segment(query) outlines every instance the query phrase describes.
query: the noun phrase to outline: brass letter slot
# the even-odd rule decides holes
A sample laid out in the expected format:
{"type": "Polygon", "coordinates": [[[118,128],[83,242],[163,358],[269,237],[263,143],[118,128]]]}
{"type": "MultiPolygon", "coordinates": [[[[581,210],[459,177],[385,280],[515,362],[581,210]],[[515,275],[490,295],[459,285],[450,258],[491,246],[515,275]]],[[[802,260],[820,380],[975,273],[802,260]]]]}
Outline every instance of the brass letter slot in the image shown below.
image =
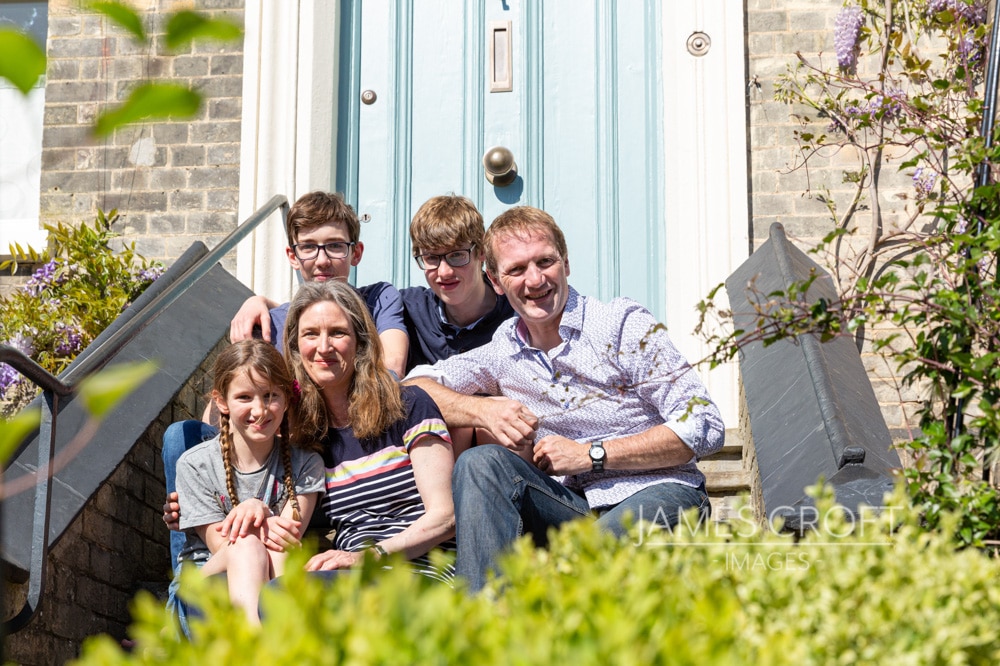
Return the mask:
{"type": "Polygon", "coordinates": [[[493,21],[489,23],[487,49],[489,56],[489,86],[490,92],[512,92],[512,74],[511,21],[493,21]]]}

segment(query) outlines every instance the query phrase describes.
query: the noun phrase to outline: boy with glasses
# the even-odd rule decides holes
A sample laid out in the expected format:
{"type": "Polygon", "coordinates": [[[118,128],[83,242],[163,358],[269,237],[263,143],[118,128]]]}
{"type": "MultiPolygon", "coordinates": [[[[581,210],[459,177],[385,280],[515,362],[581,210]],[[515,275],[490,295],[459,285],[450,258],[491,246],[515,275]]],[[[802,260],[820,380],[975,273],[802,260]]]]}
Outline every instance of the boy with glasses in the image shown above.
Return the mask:
{"type": "MultiPolygon", "coordinates": [[[[365,247],[360,240],[360,223],[353,209],[337,194],[313,192],[299,198],[289,212],[287,223],[288,246],[285,251],[289,261],[305,281],[348,280],[351,268],[360,262],[365,247]]],[[[357,289],[368,307],[375,321],[384,350],[386,367],[401,377],[404,371],[409,343],[403,317],[403,305],[399,292],[388,282],[377,282],[357,289]]],[[[262,337],[281,349],[281,337],[289,303],[278,305],[261,296],[254,296],[247,299],[231,322],[230,339],[234,342],[250,337],[258,330],[262,337]]]]}
{"type": "Polygon", "coordinates": [[[502,322],[514,315],[506,297],[495,292],[483,271],[485,225],[480,213],[468,198],[452,194],[432,197],[422,205],[412,219],[410,232],[415,262],[423,270],[428,287],[413,287],[401,290],[410,342],[407,370],[422,364],[429,364],[487,343],[502,322]]]}

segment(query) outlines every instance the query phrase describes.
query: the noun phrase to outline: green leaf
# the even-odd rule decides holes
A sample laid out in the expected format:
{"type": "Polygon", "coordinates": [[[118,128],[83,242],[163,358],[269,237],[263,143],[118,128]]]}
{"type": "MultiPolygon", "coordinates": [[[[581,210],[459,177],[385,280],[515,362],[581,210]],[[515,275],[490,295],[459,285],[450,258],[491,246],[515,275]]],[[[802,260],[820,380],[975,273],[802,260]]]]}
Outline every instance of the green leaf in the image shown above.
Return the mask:
{"type": "Polygon", "coordinates": [[[188,88],[177,84],[155,83],[147,83],[136,88],[125,102],[118,108],[101,114],[95,122],[94,132],[98,136],[106,136],[119,127],[151,118],[183,118],[193,116],[199,109],[201,102],[201,95],[188,88]]]}
{"type": "Polygon", "coordinates": [[[80,382],[79,395],[89,412],[94,416],[100,418],[113,410],[125,398],[157,372],[157,365],[151,361],[117,365],[106,369],[80,382]]]}
{"type": "Polygon", "coordinates": [[[170,17],[166,27],[166,43],[168,48],[177,49],[198,38],[205,38],[224,41],[240,39],[243,33],[241,28],[236,24],[224,19],[214,19],[189,10],[184,10],[176,13],[170,17]]]}
{"type": "Polygon", "coordinates": [[[88,7],[94,11],[103,14],[112,21],[129,32],[140,42],[144,44],[148,41],[146,36],[141,17],[130,7],[123,3],[111,1],[89,2],[88,7]]]}
{"type": "Polygon", "coordinates": [[[0,28],[0,77],[7,80],[20,90],[22,94],[27,95],[36,85],[46,69],[46,56],[44,50],[29,36],[18,30],[7,28],[0,28]]]}
{"type": "Polygon", "coordinates": [[[0,464],[5,464],[16,449],[28,436],[40,426],[41,410],[36,408],[22,410],[12,419],[8,421],[1,421],[0,434],[0,464]]]}

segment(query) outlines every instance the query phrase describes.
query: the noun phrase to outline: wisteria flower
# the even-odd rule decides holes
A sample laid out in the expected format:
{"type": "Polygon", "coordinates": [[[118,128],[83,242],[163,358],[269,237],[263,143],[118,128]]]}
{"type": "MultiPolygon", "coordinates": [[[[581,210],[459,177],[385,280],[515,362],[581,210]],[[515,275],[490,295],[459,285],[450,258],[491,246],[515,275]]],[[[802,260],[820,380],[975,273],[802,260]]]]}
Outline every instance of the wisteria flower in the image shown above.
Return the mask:
{"type": "Polygon", "coordinates": [[[988,13],[986,0],[929,0],[927,7],[928,14],[933,15],[949,10],[955,18],[974,26],[985,23],[988,13]]]}
{"type": "Polygon", "coordinates": [[[842,8],[835,19],[834,30],[834,42],[838,63],[841,69],[851,70],[856,66],[859,47],[858,40],[863,22],[863,14],[861,8],[855,5],[850,5],[842,8]]]}
{"type": "Polygon", "coordinates": [[[136,281],[143,283],[152,283],[157,279],[165,272],[165,268],[161,265],[156,265],[139,270],[135,275],[136,281]]]}
{"type": "Polygon", "coordinates": [[[34,329],[30,329],[21,333],[17,334],[10,340],[6,344],[16,349],[26,356],[30,357],[35,354],[34,335],[38,333],[34,329]]]}
{"type": "Polygon", "coordinates": [[[859,117],[865,113],[864,109],[856,103],[852,102],[845,105],[844,110],[845,114],[850,117],[859,117]]]}
{"type": "Polygon", "coordinates": [[[931,169],[926,169],[923,167],[917,167],[912,177],[912,181],[919,197],[924,198],[928,197],[932,192],[937,179],[938,174],[931,169]]]}
{"type": "Polygon", "coordinates": [[[47,288],[56,283],[56,275],[58,263],[54,258],[36,270],[22,288],[28,293],[34,296],[38,296],[47,288]]]}
{"type": "Polygon", "coordinates": [[[56,325],[55,330],[57,341],[55,351],[57,355],[66,356],[74,355],[82,349],[83,335],[79,328],[71,324],[65,324],[60,322],[56,325]]]}
{"type": "Polygon", "coordinates": [[[22,376],[12,367],[4,363],[0,363],[0,398],[4,398],[10,390],[19,384],[22,380],[22,376]]]}

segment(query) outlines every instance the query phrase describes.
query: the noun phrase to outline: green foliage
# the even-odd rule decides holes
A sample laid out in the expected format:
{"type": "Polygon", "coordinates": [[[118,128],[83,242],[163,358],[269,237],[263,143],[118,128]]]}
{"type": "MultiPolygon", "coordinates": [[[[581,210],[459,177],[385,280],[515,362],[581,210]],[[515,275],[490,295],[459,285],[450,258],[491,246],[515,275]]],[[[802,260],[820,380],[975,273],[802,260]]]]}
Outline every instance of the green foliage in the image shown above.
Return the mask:
{"type": "Polygon", "coordinates": [[[182,85],[163,83],[147,83],[141,85],[131,92],[126,102],[116,109],[101,114],[95,121],[94,130],[97,135],[111,134],[115,128],[148,119],[158,118],[162,119],[191,117],[197,113],[201,103],[201,95],[182,85]]]}
{"type": "Polygon", "coordinates": [[[124,3],[111,1],[89,2],[88,8],[102,14],[116,24],[128,31],[139,42],[144,44],[148,42],[142,19],[136,11],[124,3]]]}
{"type": "Polygon", "coordinates": [[[115,365],[85,379],[81,382],[78,391],[89,414],[97,418],[102,418],[111,412],[126,398],[136,390],[158,370],[156,364],[150,361],[115,365]]]}
{"type": "Polygon", "coordinates": [[[0,420],[3,427],[0,430],[0,463],[5,463],[27,436],[39,428],[41,413],[39,409],[24,409],[9,420],[0,420]]]}
{"type": "MultiPolygon", "coordinates": [[[[146,119],[163,118],[183,119],[193,117],[200,109],[202,98],[199,92],[185,86],[160,82],[147,82],[132,92],[126,101],[117,108],[101,113],[95,121],[94,131],[97,136],[106,136],[119,127],[146,119]]],[[[187,46],[196,39],[207,39],[219,41],[232,41],[242,37],[242,29],[232,21],[211,18],[199,13],[188,10],[179,10],[165,15],[164,41],[168,49],[175,51],[187,46]]],[[[139,44],[150,45],[152,40],[144,28],[141,16],[125,3],[110,1],[89,3],[90,9],[102,14],[127,31],[139,44]]]]}
{"type": "Polygon", "coordinates": [[[45,72],[46,64],[46,57],[43,49],[38,46],[31,38],[22,32],[10,28],[0,27],[0,78],[7,80],[25,95],[31,91],[45,72]]]}
{"type": "MultiPolygon", "coordinates": [[[[161,263],[148,261],[134,251],[134,243],[115,249],[111,245],[117,235],[111,230],[117,216],[113,210],[108,216],[100,211],[93,225],[68,226],[63,224],[45,225],[51,243],[47,253],[11,247],[15,260],[0,265],[0,270],[29,257],[48,260],[26,284],[10,295],[0,298],[0,309],[5,313],[0,322],[0,341],[21,351],[54,375],[62,372],[83,348],[113,322],[130,303],[164,271],[161,263]]],[[[6,398],[3,414],[14,413],[34,396],[34,387],[6,365],[0,363],[0,398],[6,398]]]]}
{"type": "MultiPolygon", "coordinates": [[[[940,528],[942,516],[955,512],[962,517],[954,534],[961,544],[980,546],[1000,544],[1000,494],[988,474],[1000,451],[1000,288],[997,278],[997,252],[1000,247],[1000,189],[979,179],[983,168],[1000,161],[1000,150],[979,135],[986,103],[981,96],[987,58],[987,3],[982,0],[848,0],[837,24],[837,63],[813,63],[802,54],[775,86],[775,98],[793,104],[803,169],[831,154],[856,156],[857,166],[844,171],[843,183],[852,186],[836,198],[828,192],[812,195],[827,205],[833,228],[815,252],[828,260],[840,298],[833,304],[807,298],[810,280],[779,293],[761,294],[748,287],[758,315],[754,329],[711,338],[720,347],[712,362],[729,360],[740,346],[756,339],[767,343],[808,333],[825,338],[850,333],[860,342],[873,331],[868,343],[897,369],[901,386],[920,398],[918,434],[903,445],[914,463],[906,471],[906,485],[928,528],[940,528]],[[900,171],[911,178],[913,193],[883,201],[881,175],[891,154],[900,171]],[[857,16],[861,24],[856,36],[844,29],[846,16],[857,16]],[[897,218],[890,222],[882,214],[891,205],[897,218]]],[[[729,314],[714,307],[714,294],[701,306],[703,317],[729,314]]]]}
{"type": "Polygon", "coordinates": [[[360,574],[344,576],[327,588],[297,571],[305,556],[296,556],[282,588],[263,597],[264,624],[252,629],[227,601],[225,588],[196,576],[184,579],[182,590],[200,601],[210,620],[196,623],[193,643],[177,639],[162,604],[144,593],[135,601],[131,634],[138,644],[128,655],[109,637],[98,637],[85,644],[79,664],[285,663],[374,664],[757,664],[910,663],[993,664],[1000,656],[995,636],[1000,616],[1000,562],[974,549],[956,552],[948,536],[924,533],[900,492],[879,518],[867,512],[852,526],[826,494],[817,497],[817,528],[798,543],[747,518],[695,528],[694,519],[671,534],[642,526],[623,542],[597,531],[591,521],[576,521],[555,534],[548,549],[537,549],[524,538],[502,565],[504,575],[476,596],[397,569],[381,572],[371,562],[360,574]]]}
{"type": "Polygon", "coordinates": [[[220,41],[227,41],[240,39],[243,33],[239,26],[227,21],[210,18],[193,11],[182,10],[170,15],[167,22],[165,38],[168,48],[177,50],[197,39],[205,38],[220,41]]]}
{"type": "MultiPolygon", "coordinates": [[[[147,82],[132,92],[126,101],[119,106],[103,112],[95,119],[94,135],[105,136],[125,125],[149,119],[173,118],[180,119],[193,117],[201,107],[202,96],[197,91],[185,86],[160,82],[147,82]]],[[[26,95],[45,72],[46,60],[44,49],[22,31],[0,27],[0,78],[9,81],[26,95]]],[[[228,20],[212,18],[200,13],[188,10],[180,10],[165,14],[164,41],[169,50],[178,51],[197,39],[231,41],[241,39],[243,32],[238,25],[228,20]]],[[[152,47],[152,40],[143,24],[143,17],[127,3],[110,0],[85,3],[86,8],[98,13],[126,31],[139,44],[152,47]]]]}

